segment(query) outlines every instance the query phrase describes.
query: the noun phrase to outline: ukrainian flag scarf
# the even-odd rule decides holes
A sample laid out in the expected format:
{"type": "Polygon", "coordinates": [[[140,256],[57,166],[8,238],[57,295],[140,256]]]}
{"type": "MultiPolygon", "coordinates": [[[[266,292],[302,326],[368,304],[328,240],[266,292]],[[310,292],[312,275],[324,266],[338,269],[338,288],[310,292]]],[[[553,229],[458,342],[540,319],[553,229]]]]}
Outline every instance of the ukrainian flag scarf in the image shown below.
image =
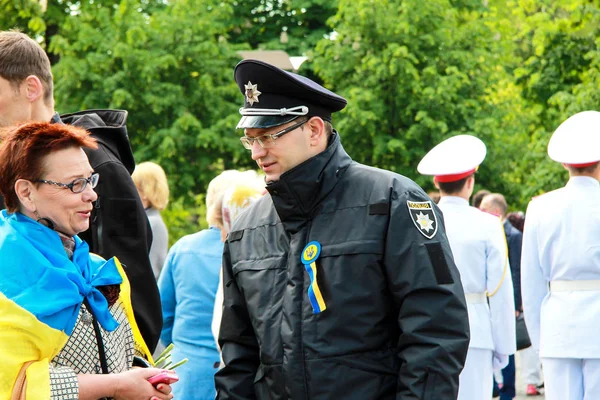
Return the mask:
{"type": "Polygon", "coordinates": [[[0,369],[0,399],[9,398],[16,377],[22,365],[28,361],[36,361],[27,368],[27,399],[50,399],[49,363],[64,346],[75,325],[83,299],[87,299],[94,314],[103,329],[113,331],[118,325],[108,310],[108,302],[95,286],[119,284],[123,281],[114,258],[108,261],[90,255],[88,245],[76,236],[72,260],[67,257],[61,240],[56,232],[19,213],[9,214],[4,209],[0,214],[0,357],[2,365],[0,369]]]}

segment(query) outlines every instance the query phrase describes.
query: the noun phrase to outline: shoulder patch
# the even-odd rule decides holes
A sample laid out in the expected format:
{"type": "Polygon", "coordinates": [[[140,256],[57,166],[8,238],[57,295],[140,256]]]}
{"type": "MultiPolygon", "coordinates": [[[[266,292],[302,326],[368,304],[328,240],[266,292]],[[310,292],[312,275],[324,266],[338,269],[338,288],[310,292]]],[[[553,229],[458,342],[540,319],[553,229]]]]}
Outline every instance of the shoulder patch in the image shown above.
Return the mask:
{"type": "Polygon", "coordinates": [[[438,227],[438,223],[431,201],[424,201],[418,202],[407,200],[407,205],[411,220],[419,232],[428,239],[432,239],[437,232],[438,227]]]}

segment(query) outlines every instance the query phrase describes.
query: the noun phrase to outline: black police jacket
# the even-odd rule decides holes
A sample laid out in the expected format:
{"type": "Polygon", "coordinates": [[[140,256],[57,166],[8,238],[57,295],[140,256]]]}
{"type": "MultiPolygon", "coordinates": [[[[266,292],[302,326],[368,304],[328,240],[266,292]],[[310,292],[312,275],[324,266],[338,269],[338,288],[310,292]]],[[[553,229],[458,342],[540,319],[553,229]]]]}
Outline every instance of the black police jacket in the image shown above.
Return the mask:
{"type": "Polygon", "coordinates": [[[92,167],[101,177],[95,190],[98,195],[92,214],[90,228],[78,235],[90,245],[90,251],[107,258],[116,256],[122,263],[131,285],[131,296],[135,319],[142,336],[150,351],[154,352],[162,327],[162,311],[159,293],[149,258],[149,251],[152,240],[151,228],[131,175],[135,167],[135,163],[128,136],[126,125],[127,112],[120,110],[87,110],[60,116],[62,122],[87,129],[98,142],[98,150],[84,149],[92,167]]]}
{"type": "Polygon", "coordinates": [[[441,213],[419,186],[403,176],[353,162],[343,149],[338,136],[336,132],[325,151],[280,176],[280,180],[267,186],[269,193],[238,218],[225,244],[223,262],[224,304],[219,340],[225,365],[216,375],[217,399],[415,399],[438,400],[455,399],[458,391],[458,378],[465,361],[469,340],[468,315],[463,291],[443,225],[441,213]],[[318,291],[322,294],[325,310],[315,314],[308,291],[311,279],[301,258],[311,254],[303,251],[309,242],[318,242],[322,248],[315,262],[318,291]],[[415,218],[425,221],[418,225],[415,218]]]}

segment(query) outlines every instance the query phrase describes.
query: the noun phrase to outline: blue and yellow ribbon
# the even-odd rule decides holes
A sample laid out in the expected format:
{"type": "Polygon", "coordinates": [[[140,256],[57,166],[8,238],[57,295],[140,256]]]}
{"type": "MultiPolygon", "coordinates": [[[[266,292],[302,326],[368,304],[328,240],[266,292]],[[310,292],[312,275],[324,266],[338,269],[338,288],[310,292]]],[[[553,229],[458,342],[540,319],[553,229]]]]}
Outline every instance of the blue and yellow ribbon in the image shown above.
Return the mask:
{"type": "Polygon", "coordinates": [[[310,284],[308,290],[308,297],[313,309],[313,313],[316,314],[320,313],[326,309],[326,305],[318,285],[317,276],[317,270],[316,261],[319,256],[321,251],[321,247],[320,243],[316,241],[309,242],[301,253],[301,262],[304,264],[305,268],[309,275],[310,279],[310,284]]]}

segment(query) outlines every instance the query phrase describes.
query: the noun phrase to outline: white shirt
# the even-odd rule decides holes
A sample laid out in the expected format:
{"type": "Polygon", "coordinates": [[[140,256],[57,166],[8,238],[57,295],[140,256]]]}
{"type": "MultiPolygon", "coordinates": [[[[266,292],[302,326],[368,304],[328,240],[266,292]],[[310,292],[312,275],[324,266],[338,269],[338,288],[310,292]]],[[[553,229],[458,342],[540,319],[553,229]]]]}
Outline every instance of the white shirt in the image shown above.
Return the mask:
{"type": "Polygon", "coordinates": [[[515,324],[515,312],[512,281],[508,261],[505,233],[500,219],[492,215],[470,206],[465,199],[453,196],[443,196],[438,204],[443,213],[447,234],[455,261],[460,274],[465,293],[496,293],[487,299],[489,303],[467,304],[471,335],[469,347],[492,350],[505,356],[516,352],[515,324]]]}
{"type": "Polygon", "coordinates": [[[522,267],[522,294],[526,323],[534,348],[539,349],[541,357],[590,358],[600,358],[600,342],[597,338],[597,332],[600,327],[600,291],[549,292],[549,282],[557,280],[600,280],[600,183],[592,177],[572,177],[565,187],[533,199],[527,209],[523,240],[522,267]]]}

